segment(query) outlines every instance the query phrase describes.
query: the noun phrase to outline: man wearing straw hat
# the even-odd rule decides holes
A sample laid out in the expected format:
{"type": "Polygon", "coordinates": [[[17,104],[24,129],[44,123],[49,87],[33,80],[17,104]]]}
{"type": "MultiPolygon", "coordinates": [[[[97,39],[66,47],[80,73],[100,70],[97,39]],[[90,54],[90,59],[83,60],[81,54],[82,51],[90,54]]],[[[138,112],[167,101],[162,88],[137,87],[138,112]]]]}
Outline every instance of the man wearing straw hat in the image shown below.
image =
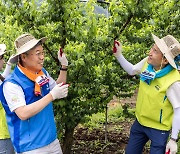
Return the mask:
{"type": "Polygon", "coordinates": [[[170,152],[170,154],[175,154],[177,151],[177,144],[178,134],[180,130],[180,101],[179,103],[180,97],[179,93],[180,91],[180,76],[178,70],[180,59],[180,45],[178,41],[172,36],[168,35],[160,39],[156,36],[152,34],[155,43],[150,50],[149,56],[137,64],[133,65],[124,58],[122,54],[120,42],[115,41],[115,46],[113,50],[115,56],[119,62],[123,69],[131,75],[140,74],[140,82],[137,100],[136,105],[136,119],[131,128],[129,140],[128,144],[126,148],[126,154],[141,154],[143,150],[144,145],[150,140],[151,141],[150,150],[150,154],[164,154],[166,150],[166,152],[170,152]],[[169,134],[171,127],[172,129],[171,138],[166,146],[169,134]]]}
{"type": "Polygon", "coordinates": [[[52,101],[56,99],[60,99],[66,97],[68,93],[68,84],[62,84],[66,82],[66,78],[68,62],[64,53],[60,55],[58,51],[58,58],[61,63],[61,70],[58,78],[55,82],[43,67],[44,59],[44,51],[42,46],[46,39],[46,38],[37,39],[30,34],[24,34],[15,39],[15,46],[17,53],[11,58],[11,62],[14,63],[18,62],[11,76],[4,81],[0,90],[1,94],[1,98],[3,106],[6,112],[6,117],[11,138],[12,142],[17,153],[28,154],[43,154],[47,153],[58,154],[62,154],[60,144],[57,138],[56,129],[53,110],[52,101]]]}

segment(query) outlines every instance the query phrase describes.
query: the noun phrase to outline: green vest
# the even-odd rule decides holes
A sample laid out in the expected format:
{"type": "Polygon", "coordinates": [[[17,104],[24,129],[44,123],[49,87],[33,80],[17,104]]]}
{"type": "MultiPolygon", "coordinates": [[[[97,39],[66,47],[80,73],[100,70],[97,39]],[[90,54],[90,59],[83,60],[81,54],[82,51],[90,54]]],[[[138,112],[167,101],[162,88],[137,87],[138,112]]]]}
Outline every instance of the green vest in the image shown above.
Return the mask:
{"type": "MultiPolygon", "coordinates": [[[[141,80],[140,82],[138,94],[136,105],[136,110],[135,114],[137,119],[140,124],[147,127],[154,128],[160,130],[170,130],[172,125],[173,111],[172,105],[171,104],[167,98],[166,93],[166,91],[170,85],[179,80],[180,80],[180,76],[178,71],[174,69],[166,75],[160,78],[156,78],[155,80],[151,81],[151,84],[149,85],[141,80]]],[[[147,63],[143,69],[144,71],[147,66],[147,63]]]]}
{"type": "Polygon", "coordinates": [[[8,130],[7,124],[6,121],[5,112],[3,108],[1,102],[0,105],[0,139],[5,139],[10,138],[10,136],[8,130]]]}

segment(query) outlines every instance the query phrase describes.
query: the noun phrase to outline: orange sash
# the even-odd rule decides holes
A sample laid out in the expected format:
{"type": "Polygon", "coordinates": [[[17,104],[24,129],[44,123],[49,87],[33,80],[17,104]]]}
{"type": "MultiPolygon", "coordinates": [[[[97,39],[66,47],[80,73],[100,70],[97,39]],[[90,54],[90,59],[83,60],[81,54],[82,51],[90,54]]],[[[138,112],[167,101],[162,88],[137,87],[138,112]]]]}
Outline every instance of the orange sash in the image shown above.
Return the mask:
{"type": "Polygon", "coordinates": [[[41,89],[40,87],[47,83],[48,81],[49,83],[49,80],[45,74],[44,74],[42,70],[35,74],[30,71],[24,67],[20,64],[18,62],[18,66],[21,70],[31,81],[35,82],[35,87],[34,92],[36,96],[41,95],[41,89]]]}

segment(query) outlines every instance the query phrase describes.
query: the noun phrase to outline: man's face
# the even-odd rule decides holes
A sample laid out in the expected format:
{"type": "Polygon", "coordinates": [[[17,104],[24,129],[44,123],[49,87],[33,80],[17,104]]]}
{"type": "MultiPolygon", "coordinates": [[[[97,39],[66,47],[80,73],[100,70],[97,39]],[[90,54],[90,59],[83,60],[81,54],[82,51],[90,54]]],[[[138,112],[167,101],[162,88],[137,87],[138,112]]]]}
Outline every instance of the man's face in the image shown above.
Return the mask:
{"type": "Polygon", "coordinates": [[[33,72],[36,73],[40,71],[42,69],[44,61],[44,51],[42,46],[40,45],[37,46],[31,50],[24,54],[23,55],[23,61],[24,67],[33,72]]]}
{"type": "Polygon", "coordinates": [[[165,59],[162,53],[156,44],[154,44],[150,50],[148,59],[147,63],[148,61],[148,64],[151,64],[154,68],[156,70],[162,69],[168,62],[167,63],[166,57],[165,59]]]}

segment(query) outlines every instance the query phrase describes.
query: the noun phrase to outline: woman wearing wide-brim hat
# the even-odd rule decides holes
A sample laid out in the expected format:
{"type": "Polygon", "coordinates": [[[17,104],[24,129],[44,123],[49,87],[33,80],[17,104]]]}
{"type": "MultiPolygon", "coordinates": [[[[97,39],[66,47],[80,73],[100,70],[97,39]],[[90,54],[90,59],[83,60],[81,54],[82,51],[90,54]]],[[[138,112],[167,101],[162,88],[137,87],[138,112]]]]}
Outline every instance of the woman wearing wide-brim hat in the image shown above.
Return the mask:
{"type": "Polygon", "coordinates": [[[171,154],[175,154],[177,151],[177,146],[178,134],[180,130],[180,94],[179,96],[180,88],[180,76],[178,71],[180,68],[180,44],[172,35],[168,35],[160,39],[156,36],[152,34],[153,39],[155,43],[154,43],[149,52],[149,56],[137,64],[133,65],[126,60],[122,55],[120,42],[115,41],[114,54],[123,69],[131,75],[140,74],[140,82],[137,100],[136,105],[136,119],[131,128],[129,140],[128,144],[126,148],[126,154],[141,154],[143,150],[144,145],[150,140],[151,141],[150,148],[150,154],[163,154],[166,152],[171,154]],[[170,139],[168,143],[167,142],[169,136],[170,130],[172,130],[170,139]]]}
{"type": "MultiPolygon", "coordinates": [[[[14,152],[13,146],[11,140],[10,141],[10,136],[8,131],[6,119],[5,114],[5,112],[3,108],[1,102],[0,105],[0,154],[5,154],[3,153],[9,154],[13,154],[14,152]]],[[[3,58],[6,50],[6,45],[4,44],[0,44],[0,71],[1,71],[3,67],[5,62],[3,58]]],[[[3,73],[1,74],[0,75],[0,84],[1,84],[10,72],[11,70],[11,63],[8,61],[6,65],[6,67],[3,73]]]]}

